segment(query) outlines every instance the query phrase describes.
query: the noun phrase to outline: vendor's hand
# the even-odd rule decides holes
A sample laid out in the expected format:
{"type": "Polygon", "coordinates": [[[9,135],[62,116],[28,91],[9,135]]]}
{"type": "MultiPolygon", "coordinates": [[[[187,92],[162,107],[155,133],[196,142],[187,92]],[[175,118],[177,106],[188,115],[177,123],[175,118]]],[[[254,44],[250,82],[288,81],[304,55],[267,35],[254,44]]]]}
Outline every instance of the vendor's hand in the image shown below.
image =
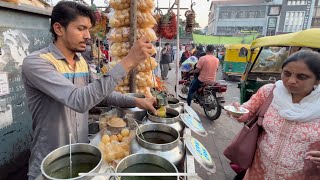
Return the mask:
{"type": "Polygon", "coordinates": [[[136,105],[137,107],[141,109],[145,109],[149,110],[154,114],[156,115],[157,113],[156,108],[155,110],[154,106],[156,103],[156,98],[154,97],[150,97],[152,98],[137,98],[135,99],[136,105]]]}
{"type": "Polygon", "coordinates": [[[308,156],[304,159],[308,159],[310,160],[315,164],[316,164],[319,169],[320,167],[320,151],[310,151],[306,153],[306,156],[308,156]]]}
{"type": "Polygon", "coordinates": [[[139,39],[135,41],[128,54],[128,55],[119,63],[123,65],[127,72],[138,65],[143,62],[153,54],[153,46],[150,42],[148,38],[145,36],[144,36],[139,39]]]}

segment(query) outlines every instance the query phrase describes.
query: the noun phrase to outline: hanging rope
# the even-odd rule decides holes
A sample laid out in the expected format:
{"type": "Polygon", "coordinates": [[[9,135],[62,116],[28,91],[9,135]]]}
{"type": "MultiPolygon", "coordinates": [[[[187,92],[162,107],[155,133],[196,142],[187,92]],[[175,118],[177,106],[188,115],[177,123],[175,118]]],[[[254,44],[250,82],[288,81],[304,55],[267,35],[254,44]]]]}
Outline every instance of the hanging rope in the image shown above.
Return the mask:
{"type": "Polygon", "coordinates": [[[185,29],[186,33],[192,33],[193,31],[193,29],[195,25],[195,17],[196,15],[194,9],[193,11],[193,6],[197,4],[194,1],[193,3],[192,1],[190,10],[186,11],[185,13],[186,21],[186,25],[185,29]]]}
{"type": "Polygon", "coordinates": [[[161,19],[163,15],[163,14],[159,7],[159,1],[157,0],[157,6],[154,11],[154,15],[153,16],[157,23],[153,28],[153,29],[155,32],[158,38],[159,37],[161,36],[160,33],[161,19]]]}

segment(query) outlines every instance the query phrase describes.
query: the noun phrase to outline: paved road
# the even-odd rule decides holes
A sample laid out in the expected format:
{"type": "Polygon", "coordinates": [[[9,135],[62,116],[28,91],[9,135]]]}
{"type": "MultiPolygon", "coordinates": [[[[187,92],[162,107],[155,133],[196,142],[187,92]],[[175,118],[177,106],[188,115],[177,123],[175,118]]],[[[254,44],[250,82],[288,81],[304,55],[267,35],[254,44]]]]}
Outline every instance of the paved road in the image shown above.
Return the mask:
{"type": "MultiPolygon", "coordinates": [[[[237,132],[241,129],[242,125],[227,117],[224,111],[222,113],[219,119],[213,122],[206,118],[202,108],[198,105],[193,103],[192,107],[198,114],[202,120],[202,122],[209,134],[207,137],[203,137],[196,135],[194,132],[193,135],[196,138],[207,148],[215,162],[217,171],[214,175],[208,172],[197,163],[196,164],[196,171],[203,180],[232,180],[235,175],[234,171],[230,168],[228,158],[227,160],[223,154],[224,148],[228,145],[237,132]]],[[[237,87],[237,83],[233,82],[228,82],[228,88],[225,94],[225,104],[229,104],[235,101],[239,101],[239,90],[237,87]]],[[[174,92],[175,80],[176,76],[175,69],[173,64],[171,64],[172,69],[169,73],[167,82],[167,87],[170,93],[175,94],[174,92]]],[[[218,73],[218,79],[221,79],[221,72],[218,73]]]]}

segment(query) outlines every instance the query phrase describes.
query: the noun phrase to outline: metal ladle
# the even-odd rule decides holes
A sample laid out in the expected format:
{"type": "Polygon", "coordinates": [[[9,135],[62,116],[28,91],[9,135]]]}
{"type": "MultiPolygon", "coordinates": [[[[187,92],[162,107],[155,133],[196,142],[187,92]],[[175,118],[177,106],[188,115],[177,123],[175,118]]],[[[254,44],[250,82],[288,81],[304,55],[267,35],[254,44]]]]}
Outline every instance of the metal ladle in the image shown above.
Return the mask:
{"type": "Polygon", "coordinates": [[[144,137],[139,125],[135,120],[134,118],[130,117],[130,115],[128,116],[129,115],[125,115],[125,118],[129,120],[129,119],[133,121],[135,125],[138,129],[140,131],[141,137],[142,137],[144,141],[146,141],[145,137],[144,137]]]}

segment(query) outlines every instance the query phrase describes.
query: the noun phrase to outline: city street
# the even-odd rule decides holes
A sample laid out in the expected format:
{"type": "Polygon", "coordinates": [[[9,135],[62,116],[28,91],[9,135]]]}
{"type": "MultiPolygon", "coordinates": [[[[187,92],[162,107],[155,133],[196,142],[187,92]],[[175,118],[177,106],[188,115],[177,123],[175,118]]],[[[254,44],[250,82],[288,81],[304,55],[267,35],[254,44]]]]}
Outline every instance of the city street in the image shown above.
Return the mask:
{"type": "MultiPolygon", "coordinates": [[[[216,173],[212,174],[208,172],[203,168],[196,162],[196,171],[200,177],[204,180],[232,180],[236,173],[230,168],[228,159],[223,155],[223,150],[230,142],[237,132],[241,129],[242,125],[231,119],[226,115],[225,111],[223,111],[219,119],[215,121],[211,121],[207,119],[204,113],[202,108],[197,104],[193,103],[192,108],[197,112],[201,119],[203,125],[207,130],[209,135],[206,137],[202,137],[194,133],[192,135],[198,139],[208,150],[214,160],[216,167],[216,173]]],[[[229,104],[235,101],[239,101],[239,90],[236,82],[228,82],[228,88],[225,94],[225,105],[229,104]]],[[[169,73],[167,83],[167,87],[170,93],[175,94],[174,90],[176,74],[175,69],[175,65],[171,64],[172,69],[169,73]]],[[[221,79],[222,76],[220,67],[217,78],[221,79]]]]}

